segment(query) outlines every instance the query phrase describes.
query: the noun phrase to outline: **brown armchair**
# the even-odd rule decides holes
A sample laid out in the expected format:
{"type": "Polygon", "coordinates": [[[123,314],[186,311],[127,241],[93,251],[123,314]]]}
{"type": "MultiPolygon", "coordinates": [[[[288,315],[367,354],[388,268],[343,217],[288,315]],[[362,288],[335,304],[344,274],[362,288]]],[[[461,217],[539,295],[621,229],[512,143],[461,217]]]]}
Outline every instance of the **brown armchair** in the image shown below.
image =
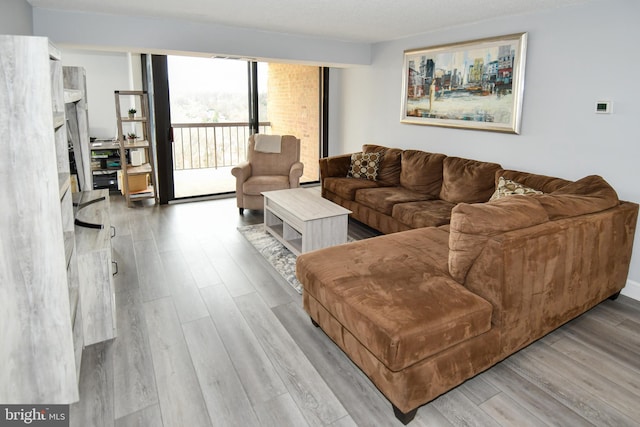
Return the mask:
{"type": "Polygon", "coordinates": [[[241,163],[232,169],[231,173],[236,177],[236,200],[241,215],[245,209],[264,209],[264,202],[261,192],[299,187],[299,180],[303,173],[303,165],[300,161],[300,140],[294,136],[286,135],[281,137],[279,153],[256,151],[254,134],[249,139],[247,154],[247,161],[241,163]]]}

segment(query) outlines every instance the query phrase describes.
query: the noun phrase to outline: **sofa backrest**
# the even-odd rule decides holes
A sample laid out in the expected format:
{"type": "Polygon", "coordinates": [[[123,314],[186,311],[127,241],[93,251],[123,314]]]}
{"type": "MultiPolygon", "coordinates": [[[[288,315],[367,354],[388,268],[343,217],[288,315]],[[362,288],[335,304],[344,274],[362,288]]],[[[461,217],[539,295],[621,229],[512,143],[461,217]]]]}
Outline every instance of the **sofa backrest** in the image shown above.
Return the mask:
{"type": "Polygon", "coordinates": [[[390,148],[378,145],[368,144],[364,144],[362,150],[364,153],[377,152],[383,152],[382,158],[378,167],[378,172],[376,180],[382,185],[389,186],[397,186],[400,182],[401,158],[402,150],[397,148],[390,148]]]}
{"type": "Polygon", "coordinates": [[[446,157],[443,162],[443,181],[441,190],[439,195],[440,199],[453,203],[476,203],[488,201],[495,190],[495,176],[497,171],[502,169],[499,164],[455,157],[446,157]]]}
{"type": "Polygon", "coordinates": [[[502,170],[497,171],[495,177],[495,184],[497,188],[499,178],[502,177],[516,182],[530,188],[546,193],[550,193],[572,182],[572,181],[559,178],[512,170],[502,170]]]}
{"type": "MultiPolygon", "coordinates": [[[[465,283],[466,275],[489,238],[508,231],[530,227],[552,220],[567,218],[598,212],[617,206],[620,202],[615,191],[601,176],[591,175],[563,186],[548,194],[516,195],[508,196],[486,203],[467,204],[462,202],[453,208],[450,222],[449,267],[451,276],[461,283],[465,283]]],[[[523,179],[522,182],[532,182],[523,179]]]]}
{"type": "Polygon", "coordinates": [[[300,161],[300,140],[294,136],[290,135],[283,135],[281,138],[281,149],[280,153],[259,152],[255,150],[255,145],[254,134],[249,139],[247,151],[247,161],[251,163],[252,169],[252,175],[256,176],[263,175],[281,175],[288,176],[292,165],[296,162],[300,161]]]}
{"type": "Polygon", "coordinates": [[[443,164],[446,157],[444,154],[432,153],[416,150],[403,150],[401,158],[400,186],[422,194],[426,194],[438,197],[441,190],[443,179],[443,164]]]}
{"type": "Polygon", "coordinates": [[[546,210],[551,220],[571,217],[601,211],[615,206],[619,204],[619,199],[616,192],[602,177],[595,175],[590,175],[579,180],[568,184],[557,189],[549,194],[535,195],[533,196],[546,210]]]}

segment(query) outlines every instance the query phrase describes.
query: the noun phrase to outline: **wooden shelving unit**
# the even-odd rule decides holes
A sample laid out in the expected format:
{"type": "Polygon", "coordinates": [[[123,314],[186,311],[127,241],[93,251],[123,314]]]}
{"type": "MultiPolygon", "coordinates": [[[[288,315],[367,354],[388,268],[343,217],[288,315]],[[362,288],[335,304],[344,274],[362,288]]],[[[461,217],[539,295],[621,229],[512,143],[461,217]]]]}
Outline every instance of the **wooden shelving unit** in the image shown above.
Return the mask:
{"type": "Polygon", "coordinates": [[[154,149],[151,140],[151,132],[150,128],[148,98],[146,91],[115,91],[115,98],[118,134],[121,163],[121,180],[120,187],[129,207],[133,201],[148,199],[152,199],[158,204],[158,195],[156,181],[154,149]],[[129,116],[128,111],[131,107],[138,110],[133,116],[129,116]],[[133,132],[137,138],[131,139],[126,136],[133,132]],[[127,159],[127,149],[130,153],[127,159]]]}
{"type": "Polygon", "coordinates": [[[6,141],[0,161],[0,175],[4,184],[0,187],[0,198],[5,210],[0,226],[0,258],[3,262],[0,272],[0,282],[3,296],[0,300],[0,322],[3,330],[0,352],[0,402],[7,404],[27,404],[31,403],[68,404],[78,400],[78,376],[83,345],[76,246],[75,239],[62,66],[59,52],[45,37],[12,36],[0,35],[0,129],[6,141]]]}
{"type": "Polygon", "coordinates": [[[90,143],[90,156],[92,180],[94,190],[103,189],[118,190],[117,181],[117,174],[121,169],[120,145],[118,141],[108,140],[97,140],[90,143]]]}
{"type": "Polygon", "coordinates": [[[63,66],[64,95],[66,119],[68,124],[67,133],[73,147],[73,154],[79,187],[80,191],[87,191],[93,189],[92,176],[90,165],[89,133],[88,114],[88,106],[86,92],[86,73],[84,68],[72,66],[63,66]]]}

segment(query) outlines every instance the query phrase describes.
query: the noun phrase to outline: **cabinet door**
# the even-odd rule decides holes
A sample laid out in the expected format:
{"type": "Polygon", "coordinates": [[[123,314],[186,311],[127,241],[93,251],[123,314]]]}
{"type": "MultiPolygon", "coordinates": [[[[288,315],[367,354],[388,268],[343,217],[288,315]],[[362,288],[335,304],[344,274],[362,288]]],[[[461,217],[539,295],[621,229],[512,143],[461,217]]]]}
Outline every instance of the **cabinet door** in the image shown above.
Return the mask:
{"type": "Polygon", "coordinates": [[[101,226],[102,228],[76,226],[76,234],[80,288],[80,295],[85,346],[115,338],[116,334],[115,325],[114,287],[112,274],[111,231],[109,215],[109,195],[108,190],[102,190],[82,192],[76,217],[80,221],[101,226]]]}

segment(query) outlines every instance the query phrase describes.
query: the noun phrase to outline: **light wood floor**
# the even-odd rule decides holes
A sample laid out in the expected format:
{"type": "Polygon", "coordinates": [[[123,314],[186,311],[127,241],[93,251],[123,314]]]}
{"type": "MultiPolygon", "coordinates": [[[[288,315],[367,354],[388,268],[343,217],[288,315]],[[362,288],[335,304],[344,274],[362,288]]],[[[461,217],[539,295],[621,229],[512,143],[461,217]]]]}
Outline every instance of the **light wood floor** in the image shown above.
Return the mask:
{"type": "MultiPolygon", "coordinates": [[[[313,327],[302,309],[300,296],[273,270],[236,230],[237,226],[263,221],[260,212],[247,211],[240,218],[233,199],[156,207],[126,208],[120,196],[112,196],[112,218],[118,234],[113,240],[114,257],[119,263],[119,272],[116,276],[118,337],[113,341],[84,349],[81,380],[81,401],[71,407],[71,426],[177,426],[387,426],[402,425],[393,417],[391,405],[357,368],[318,328],[313,327]]],[[[622,296],[616,301],[608,301],[499,364],[419,409],[412,426],[628,426],[640,424],[640,302],[622,296]]],[[[350,233],[364,237],[370,235],[366,229],[351,224],[350,233]]]]}

